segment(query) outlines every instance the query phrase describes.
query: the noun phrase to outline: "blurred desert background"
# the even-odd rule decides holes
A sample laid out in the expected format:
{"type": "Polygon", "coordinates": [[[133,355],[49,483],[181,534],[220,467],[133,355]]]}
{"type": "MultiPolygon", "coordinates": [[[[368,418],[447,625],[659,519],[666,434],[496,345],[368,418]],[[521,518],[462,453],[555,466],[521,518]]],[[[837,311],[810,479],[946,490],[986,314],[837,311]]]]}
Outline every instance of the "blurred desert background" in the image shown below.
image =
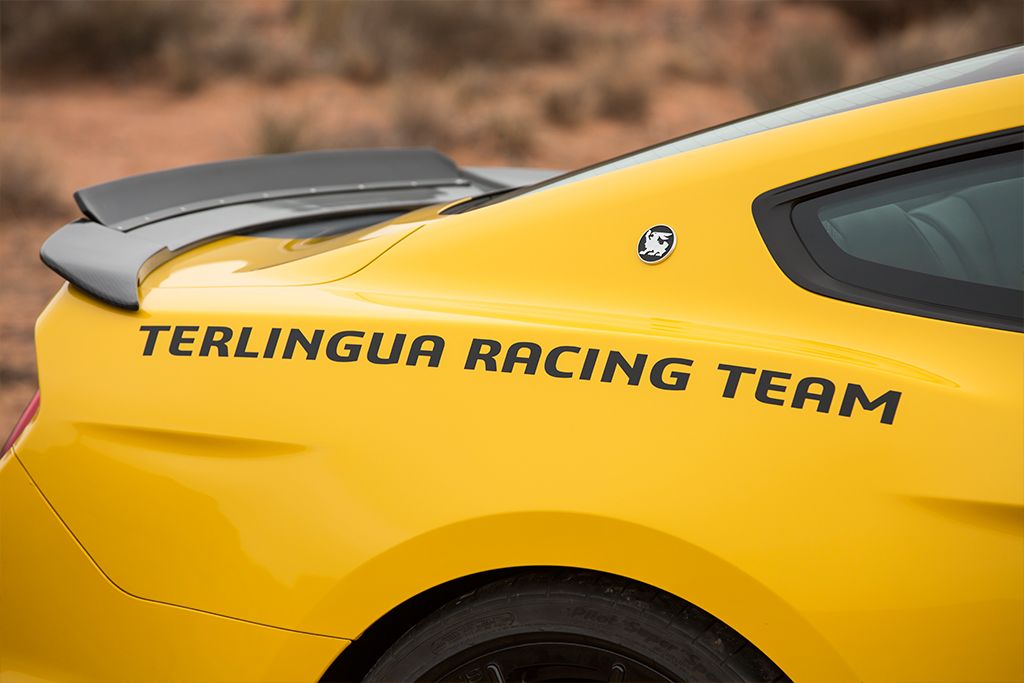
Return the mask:
{"type": "Polygon", "coordinates": [[[718,123],[860,82],[1024,40],[1024,4],[1019,0],[835,0],[830,2],[718,0],[227,0],[212,2],[194,0],[0,0],[0,431],[5,435],[36,387],[33,322],[62,281],[39,262],[38,251],[43,239],[75,214],[73,190],[126,175],[233,157],[331,147],[433,146],[465,165],[507,164],[570,169],[718,123]]]}

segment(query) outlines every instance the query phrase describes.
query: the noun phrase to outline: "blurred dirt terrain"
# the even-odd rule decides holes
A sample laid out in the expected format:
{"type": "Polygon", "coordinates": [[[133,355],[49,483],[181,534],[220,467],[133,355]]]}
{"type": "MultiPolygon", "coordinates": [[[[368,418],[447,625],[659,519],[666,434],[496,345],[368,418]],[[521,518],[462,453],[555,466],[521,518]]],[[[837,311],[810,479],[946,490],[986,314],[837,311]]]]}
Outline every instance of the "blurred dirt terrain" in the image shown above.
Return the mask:
{"type": "Polygon", "coordinates": [[[3,0],[0,4],[0,432],[8,430],[35,389],[33,322],[62,281],[37,259],[44,237],[77,214],[70,196],[75,189],[126,175],[224,158],[316,148],[421,145],[437,147],[463,164],[511,164],[570,169],[734,118],[869,79],[1024,40],[1024,3],[1014,0],[864,0],[747,2],[743,0],[238,0],[219,2],[160,0],[3,0]]]}

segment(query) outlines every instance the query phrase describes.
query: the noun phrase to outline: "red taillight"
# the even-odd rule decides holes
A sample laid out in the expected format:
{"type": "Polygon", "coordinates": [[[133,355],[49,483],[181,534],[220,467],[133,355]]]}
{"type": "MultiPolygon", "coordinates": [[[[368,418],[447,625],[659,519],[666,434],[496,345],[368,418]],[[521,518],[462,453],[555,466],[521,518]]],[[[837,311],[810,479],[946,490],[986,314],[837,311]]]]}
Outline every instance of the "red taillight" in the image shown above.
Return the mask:
{"type": "Polygon", "coordinates": [[[11,432],[0,451],[0,457],[9,452],[14,443],[34,417],[39,409],[40,401],[40,392],[37,390],[11,432]]]}

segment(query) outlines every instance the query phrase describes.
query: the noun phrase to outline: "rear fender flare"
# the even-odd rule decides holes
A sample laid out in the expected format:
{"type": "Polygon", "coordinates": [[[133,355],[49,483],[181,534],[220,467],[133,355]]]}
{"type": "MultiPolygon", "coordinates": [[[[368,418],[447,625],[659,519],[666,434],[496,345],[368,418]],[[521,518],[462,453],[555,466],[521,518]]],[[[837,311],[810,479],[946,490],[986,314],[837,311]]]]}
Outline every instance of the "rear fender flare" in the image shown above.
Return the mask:
{"type": "Polygon", "coordinates": [[[345,576],[322,607],[344,606],[343,610],[317,615],[317,621],[332,620],[337,624],[334,633],[355,639],[378,619],[406,601],[438,585],[478,573],[517,567],[564,567],[599,571],[646,583],[691,602],[731,626],[758,647],[794,680],[857,681],[856,675],[806,619],[758,581],[707,550],[654,529],[608,517],[564,512],[524,512],[474,518],[428,531],[380,553],[345,576]]]}

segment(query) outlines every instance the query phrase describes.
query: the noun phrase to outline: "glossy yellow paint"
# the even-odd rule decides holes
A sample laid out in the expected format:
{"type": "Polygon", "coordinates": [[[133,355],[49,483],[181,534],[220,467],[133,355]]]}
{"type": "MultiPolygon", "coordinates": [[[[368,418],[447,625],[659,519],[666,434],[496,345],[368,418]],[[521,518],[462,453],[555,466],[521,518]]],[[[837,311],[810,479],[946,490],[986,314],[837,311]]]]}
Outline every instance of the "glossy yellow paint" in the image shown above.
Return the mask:
{"type": "Polygon", "coordinates": [[[142,289],[205,286],[280,286],[314,284],[336,280],[340,277],[354,273],[409,234],[422,224],[423,211],[415,211],[391,221],[335,236],[318,238],[264,239],[229,237],[188,252],[159,267],[145,279],[142,289]]]}
{"type": "MultiPolygon", "coordinates": [[[[752,222],[751,200],[769,189],[841,167],[1024,123],[1024,78],[1013,77],[910,98],[794,125],[527,196],[461,215],[404,217],[389,241],[356,253],[348,246],[297,260],[241,237],[211,245],[164,265],[144,285],[140,312],[114,310],[65,288],[37,323],[42,410],[17,447],[19,460],[109,581],[133,596],[326,637],[355,638],[387,610],[433,585],[476,572],[511,566],[558,565],[590,568],[645,581],[700,605],[754,642],[796,681],[1024,680],[1024,391],[1021,335],[874,309],[826,298],[798,288],[778,270],[752,222]],[[473,338],[576,346],[620,353],[692,359],[686,391],[593,380],[463,369],[473,338]],[[229,357],[168,354],[168,332],[147,357],[140,325],[248,326],[258,349],[273,327],[366,331],[359,361],[229,357]],[[848,417],[756,402],[747,383],[734,399],[723,399],[721,362],[860,384],[874,394],[893,388],[903,395],[892,426],[865,411],[848,417]],[[406,336],[437,335],[446,341],[440,365],[370,364],[364,356],[371,332],[406,336]],[[677,251],[657,267],[640,264],[633,249],[643,230],[660,222],[677,228],[677,251]]],[[[4,497],[5,516],[30,503],[4,497]]],[[[579,374],[579,360],[565,357],[560,367],[579,374]]]]}
{"type": "Polygon", "coordinates": [[[0,537],[3,541],[0,580],[0,680],[11,683],[86,680],[115,682],[205,680],[256,681],[314,680],[348,641],[292,632],[129,596],[108,581],[56,516],[15,457],[6,457],[0,464],[0,497],[4,514],[0,516],[0,537]]]}

